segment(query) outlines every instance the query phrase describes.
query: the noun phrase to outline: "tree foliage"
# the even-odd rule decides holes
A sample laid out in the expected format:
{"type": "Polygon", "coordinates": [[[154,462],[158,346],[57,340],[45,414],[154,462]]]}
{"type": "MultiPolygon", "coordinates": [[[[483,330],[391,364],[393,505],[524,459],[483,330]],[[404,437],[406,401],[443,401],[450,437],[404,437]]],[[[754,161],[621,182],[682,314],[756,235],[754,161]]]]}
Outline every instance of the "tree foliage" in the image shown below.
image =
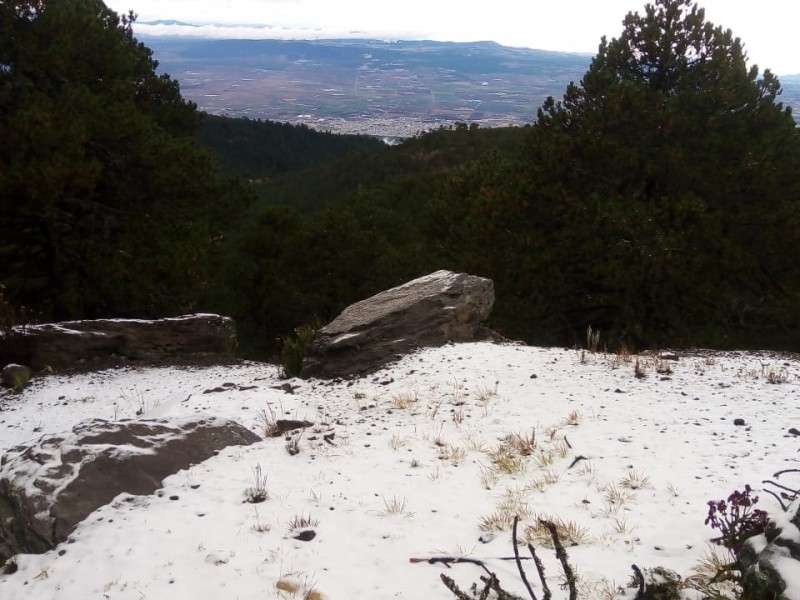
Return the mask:
{"type": "Polygon", "coordinates": [[[542,327],[564,341],[579,340],[588,323],[601,328],[618,340],[637,345],[676,345],[795,344],[798,322],[798,269],[790,253],[798,240],[798,135],[790,112],[779,103],[780,83],[770,72],[748,66],[742,44],[732,33],[705,21],[703,10],[687,0],[660,0],[625,18],[621,37],[600,43],[599,51],[580,84],[569,85],[562,100],[548,99],[539,111],[528,147],[512,171],[525,173],[512,190],[502,182],[474,195],[472,222],[456,229],[478,227],[479,248],[494,240],[497,253],[513,257],[513,263],[488,272],[509,287],[508,293],[530,305],[531,327],[542,327]]]}
{"type": "Polygon", "coordinates": [[[156,73],[157,63],[147,48],[133,37],[133,14],[121,18],[98,0],[15,0],[0,2],[0,176],[1,280],[13,302],[38,307],[46,317],[65,318],[107,314],[154,314],[191,308],[206,275],[206,264],[212,214],[201,214],[211,201],[223,208],[229,190],[218,188],[208,155],[189,139],[200,120],[195,105],[182,99],[176,80],[156,73]]]}
{"type": "Polygon", "coordinates": [[[244,348],[264,353],[302,324],[333,318],[345,305],[438,268],[448,268],[493,278],[497,297],[490,324],[508,337],[544,344],[580,344],[589,324],[612,345],[796,348],[800,327],[800,273],[792,255],[800,239],[800,139],[790,112],[779,101],[781,83],[769,72],[748,65],[742,42],[729,31],[705,21],[704,11],[688,0],[658,0],[625,18],[620,37],[603,41],[586,75],[559,99],[548,98],[531,127],[486,129],[460,124],[419,135],[394,148],[358,138],[344,139],[284,125],[206,116],[199,138],[195,130],[202,118],[169,76],[157,74],[151,52],[132,36],[132,15],[118,17],[98,0],[0,0],[0,226],[0,282],[9,301],[41,311],[46,318],[111,315],[155,316],[202,307],[236,317],[244,348]],[[220,166],[257,182],[221,181],[214,168],[220,166]],[[216,160],[196,145],[198,138],[216,154],[216,160]]]}

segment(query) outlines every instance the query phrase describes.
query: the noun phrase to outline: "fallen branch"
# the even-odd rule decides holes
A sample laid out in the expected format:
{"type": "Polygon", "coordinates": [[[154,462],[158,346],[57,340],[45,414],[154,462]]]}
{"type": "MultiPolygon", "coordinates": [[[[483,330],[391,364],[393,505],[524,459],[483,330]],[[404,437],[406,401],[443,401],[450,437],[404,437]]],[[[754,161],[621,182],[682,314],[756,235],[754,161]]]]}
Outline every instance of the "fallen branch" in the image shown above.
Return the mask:
{"type": "Polygon", "coordinates": [[[631,567],[634,573],[634,581],[638,586],[638,591],[636,596],[636,600],[638,600],[644,596],[645,590],[645,579],[641,570],[636,564],[632,564],[631,567]]]}
{"type": "Polygon", "coordinates": [[[516,564],[522,580],[530,596],[531,600],[538,600],[527,578],[527,576],[523,568],[520,558],[517,540],[517,530],[519,519],[519,517],[515,515],[512,530],[512,541],[516,564]]]}
{"type": "Polygon", "coordinates": [[[588,460],[587,457],[583,456],[584,455],[579,455],[574,459],[570,465],[569,464],[568,470],[575,466],[579,461],[584,460],[588,460]]]}
{"type": "Polygon", "coordinates": [[[544,520],[539,521],[549,530],[554,546],[556,557],[560,562],[566,578],[569,591],[569,600],[577,600],[577,590],[576,583],[577,579],[568,561],[568,555],[561,542],[557,532],[557,529],[554,523],[544,520]]]}

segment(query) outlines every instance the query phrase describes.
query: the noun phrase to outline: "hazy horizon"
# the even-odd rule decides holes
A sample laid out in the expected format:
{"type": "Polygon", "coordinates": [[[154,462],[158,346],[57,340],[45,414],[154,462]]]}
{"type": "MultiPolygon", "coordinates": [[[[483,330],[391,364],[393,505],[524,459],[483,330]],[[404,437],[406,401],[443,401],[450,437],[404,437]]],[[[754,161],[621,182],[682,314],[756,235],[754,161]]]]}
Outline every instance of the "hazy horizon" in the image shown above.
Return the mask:
{"type": "MultiPolygon", "coordinates": [[[[210,0],[105,0],[108,6],[121,14],[132,10],[140,17],[135,31],[140,35],[198,35],[203,37],[289,39],[369,38],[393,40],[493,41],[503,45],[567,52],[595,54],[602,36],[618,37],[622,30],[622,21],[629,11],[643,12],[645,0],[563,0],[557,3],[544,0],[439,1],[407,0],[401,4],[359,0],[235,0],[222,3],[210,0]],[[190,28],[148,25],[144,22],[174,20],[202,26],[190,28]]],[[[800,5],[786,0],[707,0],[698,4],[706,10],[706,20],[730,30],[743,41],[751,65],[756,63],[762,71],[767,67],[779,75],[800,74],[800,55],[794,43],[796,26],[800,21],[800,5]]]]}

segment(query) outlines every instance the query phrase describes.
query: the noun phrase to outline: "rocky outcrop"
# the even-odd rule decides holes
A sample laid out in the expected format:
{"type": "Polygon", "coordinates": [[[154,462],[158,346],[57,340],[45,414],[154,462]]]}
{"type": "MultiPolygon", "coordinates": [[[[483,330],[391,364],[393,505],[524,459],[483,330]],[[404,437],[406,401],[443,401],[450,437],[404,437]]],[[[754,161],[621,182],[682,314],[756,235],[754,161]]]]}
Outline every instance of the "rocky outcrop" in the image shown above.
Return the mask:
{"type": "Polygon", "coordinates": [[[0,466],[0,563],[18,553],[42,553],[64,541],[79,523],[93,511],[123,492],[139,495],[149,494],[160,487],[164,478],[209,458],[227,446],[252,444],[262,438],[237,423],[223,419],[193,417],[178,421],[142,420],[113,422],[94,420],[78,425],[68,435],[46,435],[33,445],[13,448],[4,454],[0,466]]]}
{"type": "Polygon", "coordinates": [[[744,570],[743,586],[748,598],[768,598],[776,600],[800,600],[800,517],[800,498],[796,498],[788,507],[784,513],[771,514],[771,518],[764,534],[748,539],[739,555],[739,560],[744,570]]]}
{"type": "Polygon", "coordinates": [[[20,390],[27,385],[31,378],[32,374],[29,367],[12,363],[3,367],[0,373],[0,378],[4,384],[16,390],[20,390]]]}
{"type": "Polygon", "coordinates": [[[441,346],[448,342],[464,342],[500,338],[480,324],[489,316],[494,300],[493,282],[489,279],[442,270],[406,283],[349,306],[333,321],[319,330],[311,344],[311,355],[304,360],[301,377],[330,378],[365,374],[375,370],[416,348],[441,346]]]}
{"type": "MultiPolygon", "coordinates": [[[[82,363],[96,363],[106,361],[113,356],[139,360],[155,360],[201,354],[232,354],[236,346],[235,324],[230,318],[212,314],[197,314],[156,320],[112,319],[74,321],[25,326],[14,337],[15,361],[37,370],[47,366],[56,369],[76,366],[82,363]]],[[[0,346],[4,342],[0,336],[0,346]]]]}

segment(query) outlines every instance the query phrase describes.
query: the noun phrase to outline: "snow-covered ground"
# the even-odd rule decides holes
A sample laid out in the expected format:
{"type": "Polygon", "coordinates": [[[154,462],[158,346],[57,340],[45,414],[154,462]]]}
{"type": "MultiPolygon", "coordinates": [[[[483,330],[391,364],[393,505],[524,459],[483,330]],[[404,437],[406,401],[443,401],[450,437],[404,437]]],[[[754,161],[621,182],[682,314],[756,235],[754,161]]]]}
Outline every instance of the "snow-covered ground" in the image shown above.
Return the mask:
{"type": "MultiPolygon", "coordinates": [[[[635,375],[635,362],[616,355],[477,342],[421,351],[368,378],[339,382],[289,380],[295,393],[283,390],[278,368],[261,362],[209,367],[121,368],[70,376],[56,374],[38,379],[22,393],[0,395],[0,447],[3,451],[47,433],[61,432],[88,418],[155,418],[207,414],[233,419],[260,433],[266,418],[304,418],[317,424],[299,436],[299,454],[290,455],[284,438],[268,438],[250,447],[230,447],[210,460],[165,479],[162,493],[127,501],[123,497],[92,514],[65,543],[47,554],[18,556],[18,572],[0,576],[0,597],[9,600],[326,598],[330,599],[453,598],[439,578],[445,572],[465,590],[484,573],[478,566],[411,560],[438,557],[464,557],[484,561],[507,590],[527,597],[511,556],[510,518],[521,515],[520,536],[539,547],[556,598],[562,575],[545,536],[534,527],[538,516],[560,521],[576,538],[568,553],[578,574],[581,597],[609,598],[615,587],[629,583],[632,562],[643,568],[662,566],[691,577],[715,532],[704,525],[708,500],[719,500],[749,484],[758,490],[776,471],[800,467],[800,438],[788,430],[800,428],[800,361],[772,354],[696,352],[679,354],[672,360],[639,357],[640,378],[635,375]],[[244,501],[259,469],[266,477],[267,501],[255,504],[244,501]],[[312,527],[317,536],[306,542],[291,537],[302,527],[312,527]]],[[[758,508],[778,512],[779,502],[762,491],[758,508]]],[[[527,571],[536,591],[541,589],[532,564],[527,571]]]]}

